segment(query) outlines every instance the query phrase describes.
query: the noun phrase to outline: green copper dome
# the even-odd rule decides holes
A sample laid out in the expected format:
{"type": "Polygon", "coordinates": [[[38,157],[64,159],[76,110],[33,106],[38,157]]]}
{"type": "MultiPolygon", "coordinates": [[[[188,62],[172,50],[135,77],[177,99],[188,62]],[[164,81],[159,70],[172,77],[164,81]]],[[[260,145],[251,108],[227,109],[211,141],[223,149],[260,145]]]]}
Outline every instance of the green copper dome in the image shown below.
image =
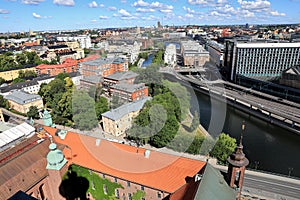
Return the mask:
{"type": "Polygon", "coordinates": [[[52,120],[51,114],[45,109],[44,108],[43,117],[43,121],[45,126],[52,126],[53,123],[52,120]]]}
{"type": "Polygon", "coordinates": [[[47,165],[46,169],[59,170],[67,163],[67,161],[64,156],[64,155],[61,150],[57,149],[56,147],[57,147],[55,143],[51,143],[49,146],[50,151],[47,155],[47,165]]]}

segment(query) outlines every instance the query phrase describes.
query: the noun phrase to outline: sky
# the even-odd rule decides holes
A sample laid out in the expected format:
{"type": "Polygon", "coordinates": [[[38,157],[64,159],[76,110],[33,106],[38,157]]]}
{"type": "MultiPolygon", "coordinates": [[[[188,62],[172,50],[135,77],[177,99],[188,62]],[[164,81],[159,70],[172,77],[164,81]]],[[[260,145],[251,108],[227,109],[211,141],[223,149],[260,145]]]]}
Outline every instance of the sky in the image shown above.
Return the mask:
{"type": "Polygon", "coordinates": [[[300,23],[300,0],[152,0],[98,0],[94,1],[90,0],[0,0],[0,32],[15,32],[33,30],[33,31],[54,30],[68,30],[79,29],[102,28],[133,27],[138,26],[143,27],[156,26],[158,20],[163,25],[216,25],[247,24],[270,24],[293,23],[300,23]]]}

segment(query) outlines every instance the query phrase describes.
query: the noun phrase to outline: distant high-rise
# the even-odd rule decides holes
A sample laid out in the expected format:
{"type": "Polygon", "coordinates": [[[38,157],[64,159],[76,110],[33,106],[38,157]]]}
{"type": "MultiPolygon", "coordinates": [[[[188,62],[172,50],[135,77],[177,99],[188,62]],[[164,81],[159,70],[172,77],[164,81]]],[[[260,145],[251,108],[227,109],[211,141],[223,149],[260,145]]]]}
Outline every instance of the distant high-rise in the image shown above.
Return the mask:
{"type": "Polygon", "coordinates": [[[227,72],[227,78],[231,81],[235,82],[238,76],[243,76],[253,78],[270,78],[279,77],[284,70],[289,68],[300,64],[300,43],[294,43],[265,40],[233,39],[235,40],[226,40],[225,43],[224,66],[227,72]]]}

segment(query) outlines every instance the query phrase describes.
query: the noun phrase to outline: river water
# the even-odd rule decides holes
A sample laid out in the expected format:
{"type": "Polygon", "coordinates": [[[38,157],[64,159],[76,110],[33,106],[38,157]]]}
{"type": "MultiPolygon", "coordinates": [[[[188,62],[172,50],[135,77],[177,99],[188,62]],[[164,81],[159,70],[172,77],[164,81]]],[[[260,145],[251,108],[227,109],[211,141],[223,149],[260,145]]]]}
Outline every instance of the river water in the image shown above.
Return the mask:
{"type": "Polygon", "coordinates": [[[248,167],[259,170],[286,175],[290,174],[291,176],[300,177],[300,161],[298,153],[300,153],[300,136],[286,130],[280,127],[262,120],[252,115],[239,110],[223,102],[211,98],[207,95],[192,89],[189,89],[192,94],[191,107],[191,110],[200,110],[200,124],[212,135],[217,135],[221,132],[224,132],[237,139],[238,143],[242,131],[241,128],[242,121],[245,121],[246,128],[243,134],[243,140],[244,152],[250,163],[248,167]]]}

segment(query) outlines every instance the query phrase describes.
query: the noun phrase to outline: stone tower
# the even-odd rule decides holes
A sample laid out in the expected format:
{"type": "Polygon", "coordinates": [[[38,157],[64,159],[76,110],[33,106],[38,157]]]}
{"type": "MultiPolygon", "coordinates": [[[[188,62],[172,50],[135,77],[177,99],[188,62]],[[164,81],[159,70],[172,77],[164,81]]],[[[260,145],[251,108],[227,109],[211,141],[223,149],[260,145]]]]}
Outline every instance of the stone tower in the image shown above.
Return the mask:
{"type": "Polygon", "coordinates": [[[238,191],[237,198],[238,199],[240,199],[240,197],[242,190],[243,182],[245,171],[246,166],[249,164],[249,160],[246,158],[244,153],[243,152],[243,144],[242,146],[243,133],[245,128],[244,121],[242,127],[242,132],[239,144],[236,148],[234,152],[228,157],[227,161],[229,162],[228,171],[228,183],[231,188],[233,188],[238,191]]]}
{"type": "Polygon", "coordinates": [[[61,183],[63,174],[66,172],[67,168],[67,160],[66,160],[62,151],[56,148],[57,147],[55,143],[51,143],[49,146],[50,151],[47,155],[47,164],[46,168],[48,171],[49,176],[48,178],[49,188],[51,193],[52,199],[59,200],[64,198],[60,195],[59,191],[59,187],[61,183]]]}

